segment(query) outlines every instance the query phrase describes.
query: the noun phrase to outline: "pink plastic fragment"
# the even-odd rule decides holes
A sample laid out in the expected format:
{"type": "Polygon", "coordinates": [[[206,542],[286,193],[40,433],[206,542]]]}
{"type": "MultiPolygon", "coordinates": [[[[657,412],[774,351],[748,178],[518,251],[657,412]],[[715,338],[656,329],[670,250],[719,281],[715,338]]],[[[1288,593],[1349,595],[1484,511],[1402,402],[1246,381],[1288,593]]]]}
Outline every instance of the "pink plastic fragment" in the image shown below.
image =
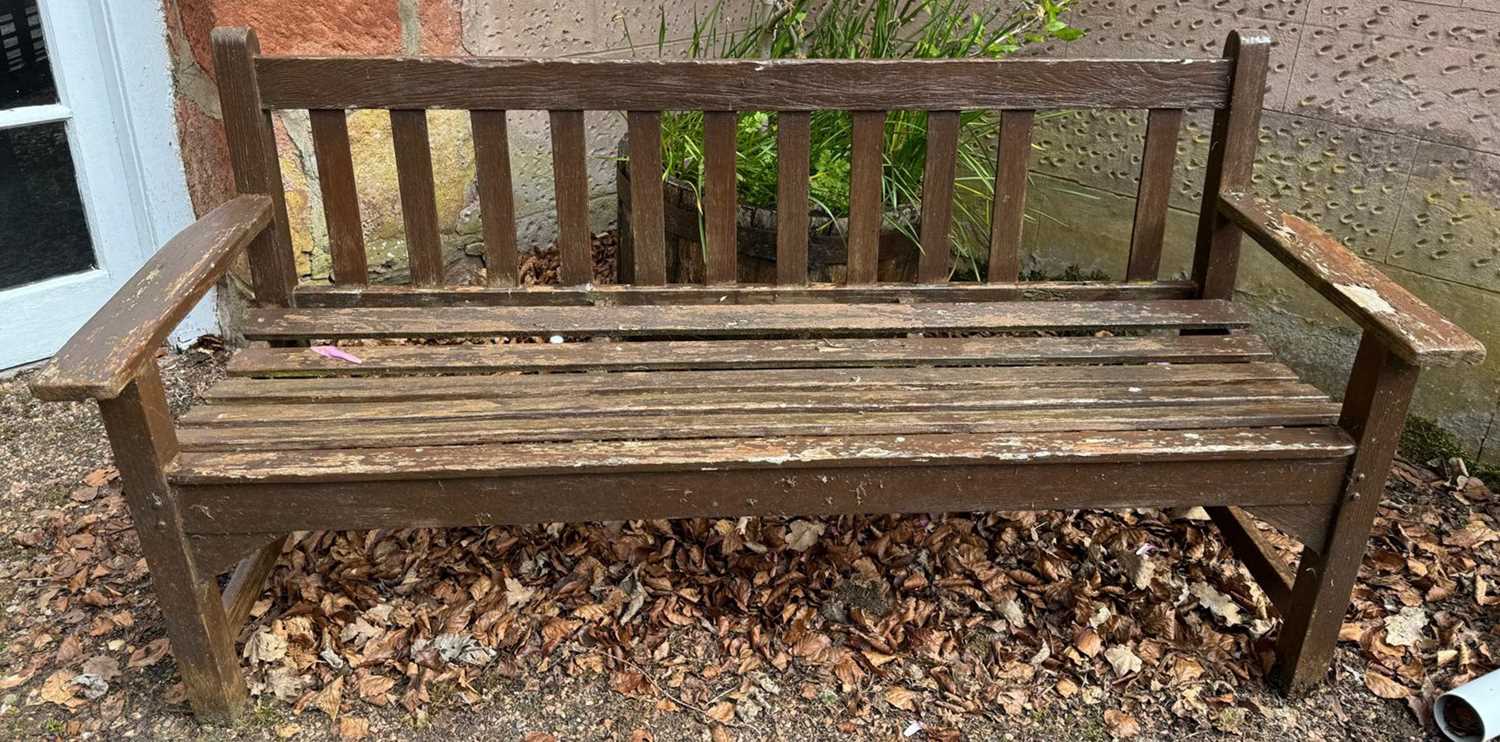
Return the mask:
{"type": "Polygon", "coordinates": [[[312,346],[311,350],[325,357],[341,360],[356,364],[362,364],[362,359],[336,346],[324,345],[317,346],[312,346]]]}

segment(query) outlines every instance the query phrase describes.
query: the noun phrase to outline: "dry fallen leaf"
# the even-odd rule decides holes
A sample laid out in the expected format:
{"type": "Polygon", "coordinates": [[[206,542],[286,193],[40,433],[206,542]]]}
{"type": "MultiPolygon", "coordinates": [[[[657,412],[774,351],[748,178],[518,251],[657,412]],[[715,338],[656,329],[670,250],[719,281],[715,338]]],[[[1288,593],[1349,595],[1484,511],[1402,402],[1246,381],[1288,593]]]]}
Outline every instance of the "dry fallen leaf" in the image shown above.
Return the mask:
{"type": "Polygon", "coordinates": [[[1133,738],[1140,734],[1141,728],[1136,718],[1129,714],[1113,709],[1104,711],[1103,719],[1111,736],[1117,739],[1133,738]]]}
{"type": "Polygon", "coordinates": [[[1423,631],[1428,622],[1428,617],[1425,610],[1419,606],[1412,606],[1404,608],[1394,616],[1387,617],[1385,621],[1386,633],[1386,643],[1392,646],[1411,647],[1422,639],[1423,631]]]}
{"type": "Polygon", "coordinates": [[[1366,670],[1364,677],[1365,686],[1379,697],[1387,699],[1401,699],[1407,697],[1411,692],[1410,690],[1385,675],[1373,670],[1366,670]]]}
{"type": "Polygon", "coordinates": [[[805,551],[816,543],[818,539],[825,532],[826,527],[823,523],[804,520],[797,520],[790,525],[786,539],[787,548],[800,552],[805,551]]]}
{"type": "Polygon", "coordinates": [[[357,740],[367,738],[370,733],[369,722],[362,718],[347,715],[338,719],[338,736],[342,739],[357,740]]]}
{"type": "Polygon", "coordinates": [[[1194,582],[1189,587],[1189,592],[1197,598],[1199,602],[1230,626],[1239,626],[1243,621],[1239,606],[1229,597],[1220,592],[1205,582],[1194,582]]]}
{"type": "Polygon", "coordinates": [[[1104,651],[1105,658],[1114,670],[1117,676],[1121,676],[1140,671],[1142,667],[1142,661],[1131,649],[1122,645],[1114,645],[1104,651]]]}
{"type": "Polygon", "coordinates": [[[903,687],[893,686],[888,688],[883,692],[882,697],[891,706],[904,711],[914,711],[918,694],[903,687]]]}

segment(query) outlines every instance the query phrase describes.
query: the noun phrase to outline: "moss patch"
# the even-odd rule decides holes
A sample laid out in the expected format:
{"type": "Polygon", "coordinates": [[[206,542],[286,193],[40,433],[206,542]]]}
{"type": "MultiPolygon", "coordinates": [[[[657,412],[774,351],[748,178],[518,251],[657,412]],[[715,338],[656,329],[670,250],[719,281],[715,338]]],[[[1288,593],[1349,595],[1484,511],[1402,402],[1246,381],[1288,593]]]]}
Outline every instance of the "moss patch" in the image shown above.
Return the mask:
{"type": "Polygon", "coordinates": [[[1500,467],[1476,463],[1467,453],[1454,435],[1427,418],[1411,414],[1404,425],[1399,446],[1400,455],[1409,460],[1423,463],[1436,459],[1463,458],[1471,475],[1480,478],[1490,489],[1500,489],[1500,467]]]}

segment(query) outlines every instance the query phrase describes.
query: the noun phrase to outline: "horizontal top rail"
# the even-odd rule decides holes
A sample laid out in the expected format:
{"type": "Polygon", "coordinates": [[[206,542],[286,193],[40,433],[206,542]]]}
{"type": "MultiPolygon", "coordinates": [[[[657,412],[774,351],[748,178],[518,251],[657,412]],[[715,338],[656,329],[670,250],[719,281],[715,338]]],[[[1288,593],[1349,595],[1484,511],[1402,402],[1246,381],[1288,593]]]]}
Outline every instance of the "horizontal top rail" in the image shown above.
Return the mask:
{"type": "Polygon", "coordinates": [[[888,110],[892,109],[1181,108],[1218,109],[1228,105],[1232,61],[1221,59],[1136,60],[648,60],[368,57],[262,57],[254,61],[263,106],[269,109],[362,108],[516,110],[888,110]]]}

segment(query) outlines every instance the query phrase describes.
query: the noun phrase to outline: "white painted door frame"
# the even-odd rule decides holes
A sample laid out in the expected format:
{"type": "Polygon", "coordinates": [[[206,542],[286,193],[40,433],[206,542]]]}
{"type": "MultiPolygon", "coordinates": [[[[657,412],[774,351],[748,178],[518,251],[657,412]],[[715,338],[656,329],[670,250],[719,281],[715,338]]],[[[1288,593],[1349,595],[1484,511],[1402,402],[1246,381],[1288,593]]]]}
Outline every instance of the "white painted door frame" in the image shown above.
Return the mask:
{"type": "MultiPolygon", "coordinates": [[[[159,246],[194,219],[177,134],[171,67],[163,8],[155,1],[143,10],[143,0],[40,0],[39,9],[60,102],[0,112],[0,128],[60,121],[65,124],[98,268],[0,291],[0,342],[0,370],[50,356],[159,246]]],[[[192,312],[173,335],[179,343],[216,329],[211,296],[192,312]]]]}

